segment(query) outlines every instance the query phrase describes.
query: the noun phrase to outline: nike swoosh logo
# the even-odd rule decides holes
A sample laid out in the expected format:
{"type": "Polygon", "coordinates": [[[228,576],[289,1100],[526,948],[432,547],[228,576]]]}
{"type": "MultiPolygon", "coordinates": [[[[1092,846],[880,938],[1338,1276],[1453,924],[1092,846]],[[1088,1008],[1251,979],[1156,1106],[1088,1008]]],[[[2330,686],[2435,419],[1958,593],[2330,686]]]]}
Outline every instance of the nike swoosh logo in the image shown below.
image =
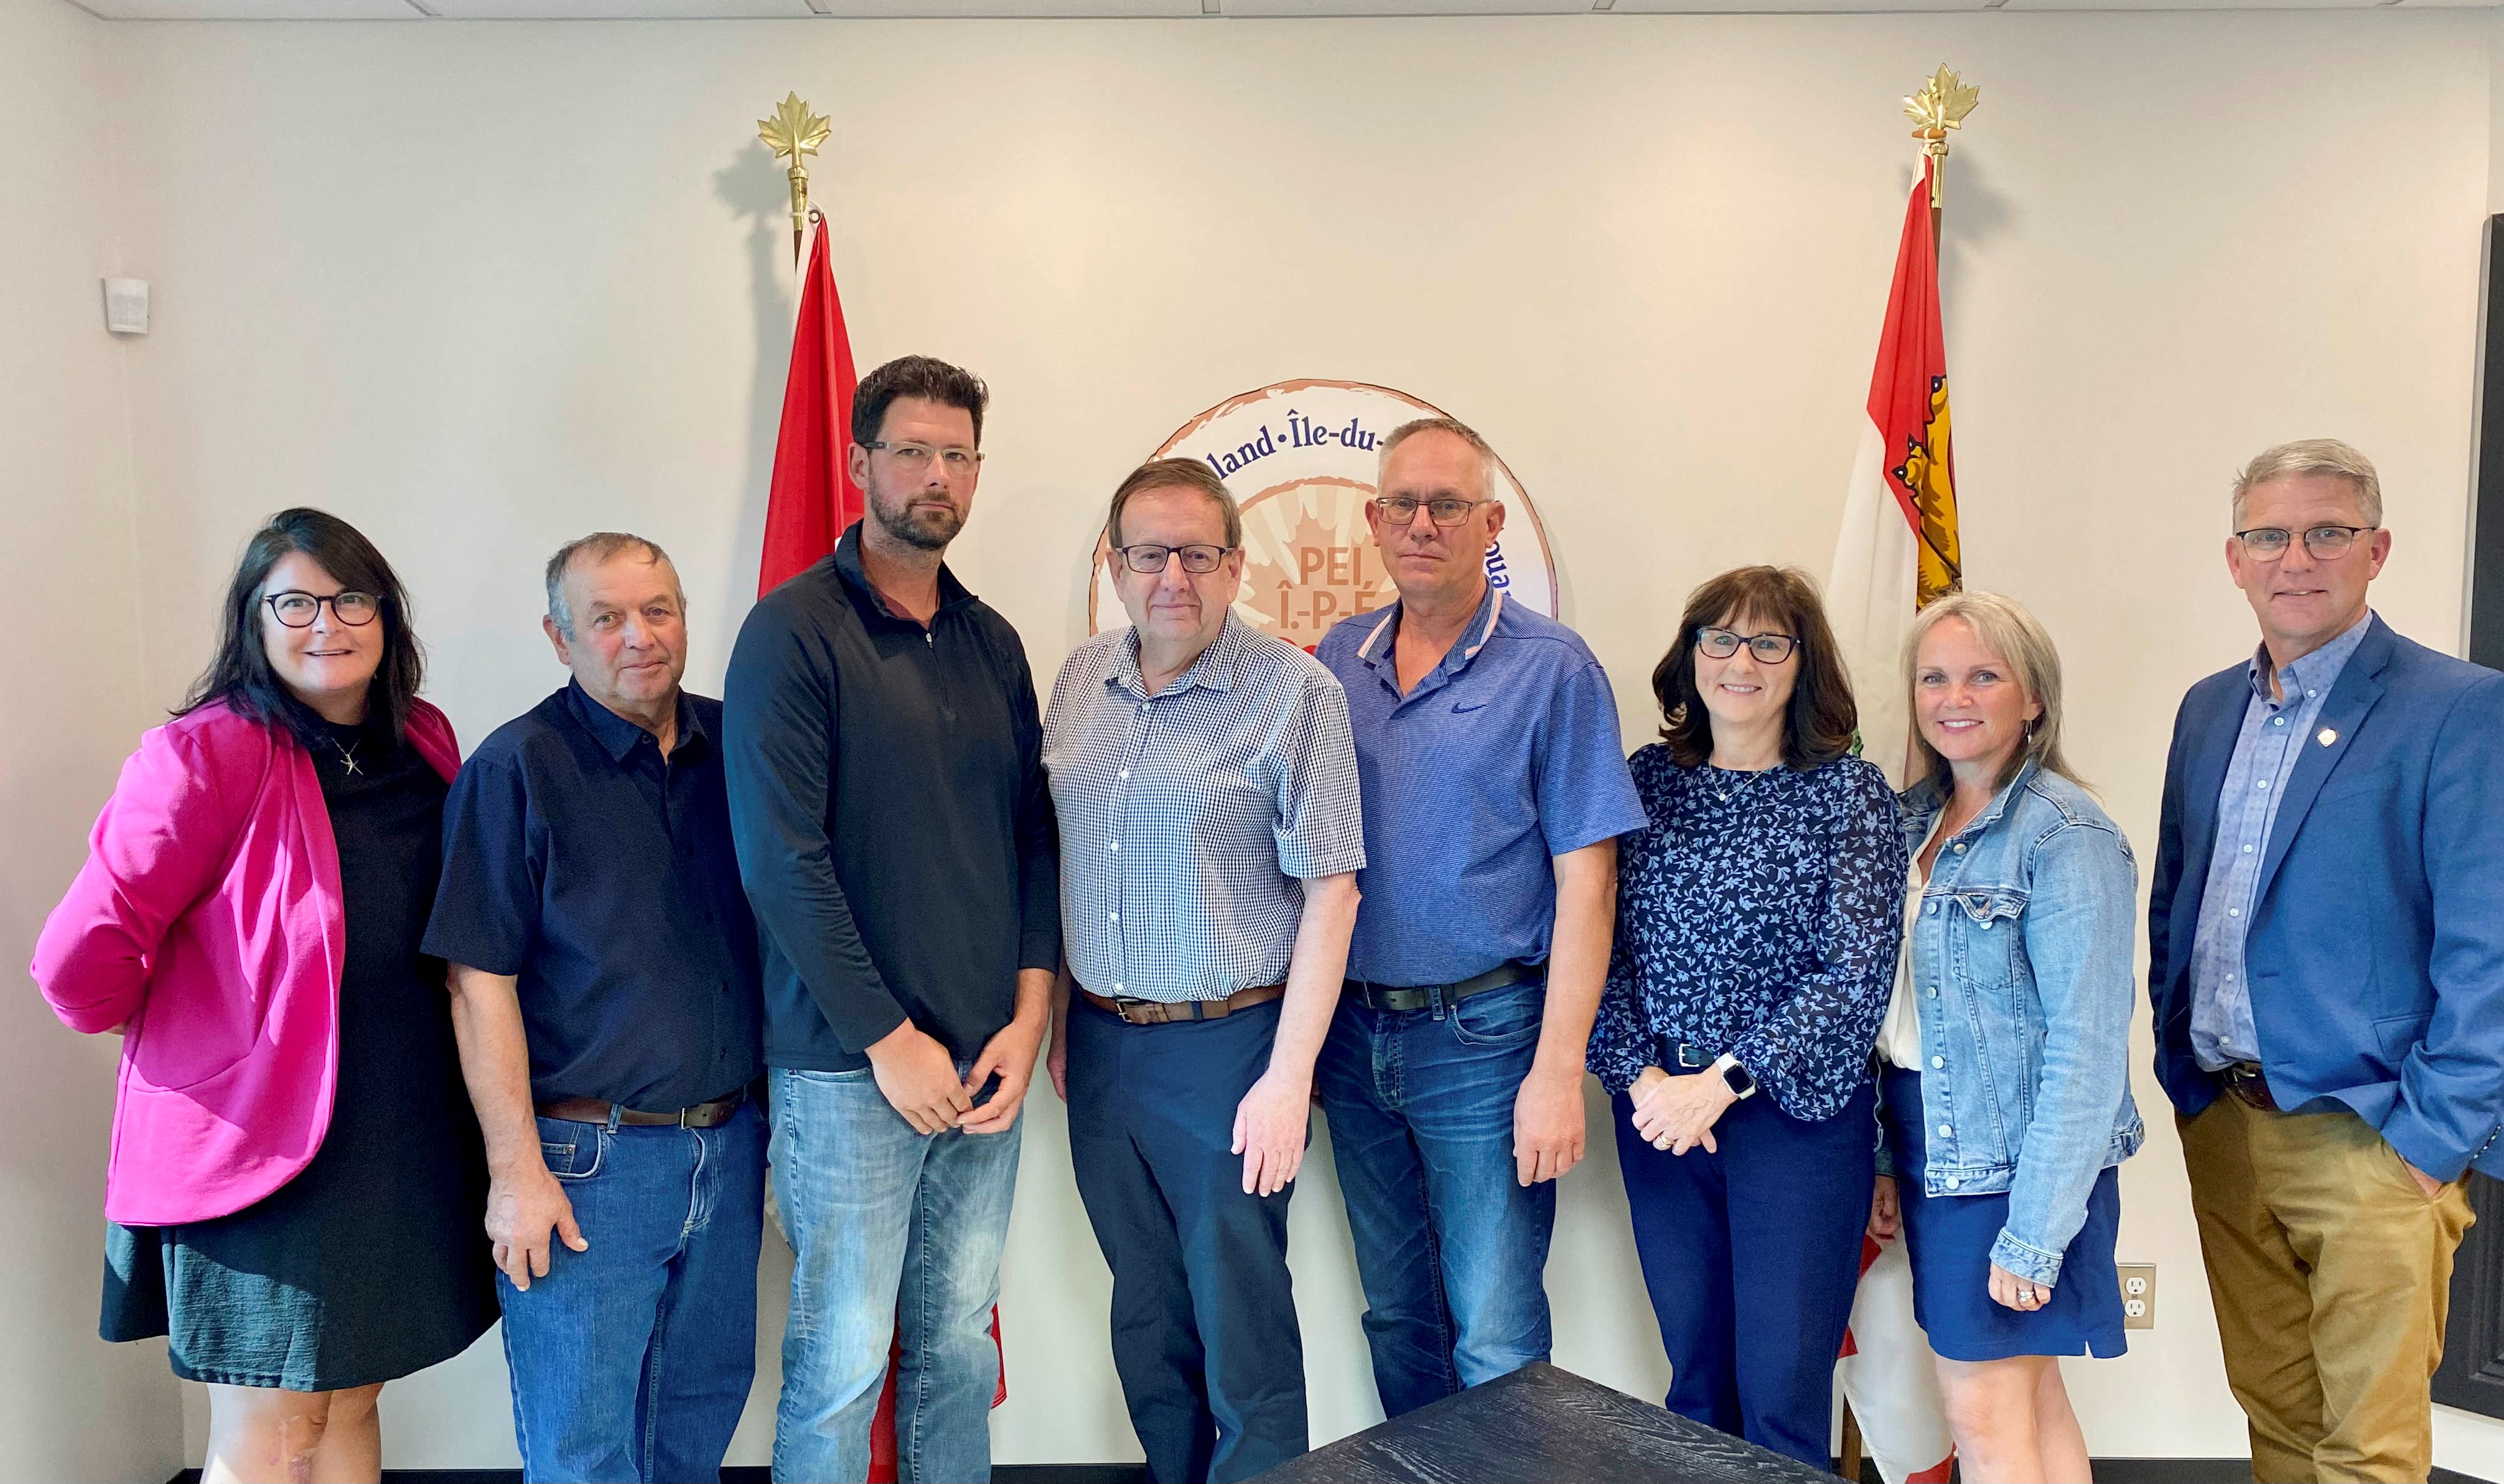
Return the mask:
{"type": "Polygon", "coordinates": [[[1455,714],[1473,711],[1483,708],[1488,703],[1479,703],[1472,705],[1455,704],[1452,708],[1455,714]]]}

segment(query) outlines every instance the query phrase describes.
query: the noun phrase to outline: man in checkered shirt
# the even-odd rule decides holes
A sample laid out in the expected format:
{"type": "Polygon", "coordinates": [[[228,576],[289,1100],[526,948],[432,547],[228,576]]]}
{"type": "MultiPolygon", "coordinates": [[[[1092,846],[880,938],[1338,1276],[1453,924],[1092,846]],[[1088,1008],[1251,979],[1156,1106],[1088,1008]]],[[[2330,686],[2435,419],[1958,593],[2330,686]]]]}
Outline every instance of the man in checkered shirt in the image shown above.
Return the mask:
{"type": "Polygon", "coordinates": [[[1287,1205],[1307,1136],[1313,1066],[1337,1003],[1359,897],[1353,874],[1365,865],[1357,770],[1341,684],[1301,648],[1251,629],[1231,609],[1242,576],[1240,513],[1222,481],[1198,461],[1162,460],[1136,469],[1114,494],[1106,529],[1110,575],[1133,625],[1084,643],[1061,670],[1046,715],[1043,753],[1061,827],[1062,916],[1069,973],[1059,997],[1048,1067],[1068,1104],[1074,1176],[1113,1276],[1112,1344],[1130,1417],[1157,1481],[1247,1479],[1308,1446],[1301,1342],[1286,1263],[1287,1205]]]}

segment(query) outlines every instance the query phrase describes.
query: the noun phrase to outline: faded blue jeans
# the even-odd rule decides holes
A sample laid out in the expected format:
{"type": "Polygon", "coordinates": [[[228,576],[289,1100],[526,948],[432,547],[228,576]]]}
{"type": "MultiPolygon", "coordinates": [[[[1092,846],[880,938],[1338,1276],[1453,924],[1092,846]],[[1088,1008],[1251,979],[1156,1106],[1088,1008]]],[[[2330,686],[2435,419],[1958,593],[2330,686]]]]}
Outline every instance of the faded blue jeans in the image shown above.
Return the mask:
{"type": "Polygon", "coordinates": [[[530,1481],[714,1481],[753,1382],[757,1271],[762,1221],[764,1119],[752,1101],[716,1127],[619,1126],[539,1118],[538,1125],[545,1163],[564,1189],[589,1249],[579,1254],[552,1241],[547,1273],[523,1292],[498,1274],[517,1441],[530,1481]]]}
{"type": "Polygon", "coordinates": [[[885,1099],[869,1068],[841,1072],[772,1069],[773,1127],[770,1156],[782,1220],[795,1252],[772,1472],[783,1484],[863,1480],[868,1470],[871,1424],[894,1338],[902,1342],[895,1419],[899,1480],[980,1484],[991,1477],[989,1413],[999,1374],[991,1327],[1018,1164],[1023,1119],[1000,1135],[918,1134],[885,1099]]]}
{"type": "Polygon", "coordinates": [[[1393,1417],[1549,1357],[1552,1326],[1543,1278],[1554,1219],[1555,1184],[1518,1185],[1513,1139],[1514,1099],[1534,1060],[1547,988],[1536,982],[1484,992],[1443,1008],[1381,1013],[1343,997],[1316,1065],[1315,1084],[1328,1121],[1336,1168],[1347,1207],[1368,1311],[1363,1320],[1383,1410],[1393,1417]]]}

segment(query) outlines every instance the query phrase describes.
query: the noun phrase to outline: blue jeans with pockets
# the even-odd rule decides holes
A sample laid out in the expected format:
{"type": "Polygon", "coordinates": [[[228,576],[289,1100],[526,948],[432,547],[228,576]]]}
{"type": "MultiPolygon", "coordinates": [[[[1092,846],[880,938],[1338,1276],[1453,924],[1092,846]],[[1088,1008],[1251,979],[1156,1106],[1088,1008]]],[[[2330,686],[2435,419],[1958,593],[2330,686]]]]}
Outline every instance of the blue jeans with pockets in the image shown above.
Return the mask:
{"type": "Polygon", "coordinates": [[[1368,1310],[1363,1320],[1383,1412],[1394,1417],[1549,1357],[1552,1328],[1544,1280],[1555,1211],[1555,1184],[1518,1185],[1513,1148],[1513,1104],[1534,1057],[1544,1016],[1546,985],[1534,982],[1483,992],[1452,1004],[1386,1013],[1343,998],[1316,1064],[1315,1083],[1329,1122],[1335,1165],[1345,1199],[1368,1310]]]}
{"type": "Polygon", "coordinates": [[[709,1130],[539,1119],[543,1158],[568,1196],[587,1249],[579,1254],[553,1238],[548,1272],[523,1291],[497,1275],[517,1437],[526,1480],[646,1484],[715,1479],[752,1385],[755,1354],[756,1273],[761,1236],[766,1121],[752,1101],[709,1130]]]}
{"type": "Polygon", "coordinates": [[[871,1424],[894,1339],[901,1339],[895,1424],[899,1480],[980,1484],[991,1476],[989,1411],[998,1381],[998,1355],[991,1331],[1018,1166],[1023,1116],[1003,1134],[919,1133],[889,1105],[867,1067],[844,1073],[774,1068],[772,1163],[780,1213],[795,1253],[772,1471],[778,1482],[859,1481],[868,1473],[871,1424]]]}

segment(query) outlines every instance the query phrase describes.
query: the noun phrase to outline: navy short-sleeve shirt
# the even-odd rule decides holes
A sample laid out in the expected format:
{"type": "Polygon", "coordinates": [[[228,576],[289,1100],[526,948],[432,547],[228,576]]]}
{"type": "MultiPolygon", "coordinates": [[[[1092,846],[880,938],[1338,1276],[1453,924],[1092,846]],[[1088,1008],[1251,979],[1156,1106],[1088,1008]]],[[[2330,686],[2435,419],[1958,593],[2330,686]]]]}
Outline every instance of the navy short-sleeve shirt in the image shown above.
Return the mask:
{"type": "Polygon", "coordinates": [[[675,744],[665,760],[654,738],[571,684],[491,735],[463,766],[445,805],[443,868],[423,951],[493,974],[517,976],[535,1098],[595,1097],[643,1111],[671,1112],[736,1092],[761,1072],[761,997],[756,930],[737,872],[720,750],[720,702],[682,694],[675,744]]]}

